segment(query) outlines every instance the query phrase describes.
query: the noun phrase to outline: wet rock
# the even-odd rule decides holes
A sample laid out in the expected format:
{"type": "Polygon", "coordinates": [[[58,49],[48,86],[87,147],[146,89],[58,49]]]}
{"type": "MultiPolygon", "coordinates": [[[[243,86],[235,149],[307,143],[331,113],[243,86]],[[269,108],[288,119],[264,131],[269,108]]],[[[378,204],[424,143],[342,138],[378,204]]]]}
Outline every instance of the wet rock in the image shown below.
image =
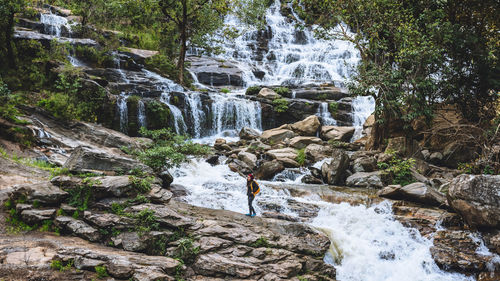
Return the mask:
{"type": "Polygon", "coordinates": [[[40,223],[43,221],[47,220],[51,220],[54,215],[56,211],[55,209],[46,209],[44,210],[25,210],[21,212],[21,216],[22,220],[30,224],[40,223]]]}
{"type": "Polygon", "coordinates": [[[335,149],[332,154],[332,159],[329,163],[325,162],[321,168],[323,178],[325,182],[331,185],[342,185],[345,180],[346,173],[345,173],[349,166],[349,158],[347,154],[343,150],[339,149],[335,149]]]}
{"type": "Polygon", "coordinates": [[[456,230],[443,230],[436,233],[434,237],[433,247],[431,247],[431,254],[433,258],[440,267],[447,270],[452,270],[467,273],[477,273],[482,271],[486,271],[486,264],[491,260],[492,256],[483,256],[477,252],[479,245],[480,244],[471,237],[472,233],[468,231],[456,230]]]}
{"type": "Polygon", "coordinates": [[[470,226],[482,228],[500,228],[500,194],[499,190],[500,184],[500,175],[460,175],[450,182],[448,194],[448,204],[459,213],[470,226]]]}
{"type": "Polygon", "coordinates": [[[291,125],[291,129],[296,133],[299,135],[304,136],[316,136],[316,132],[317,132],[321,125],[319,118],[315,115],[311,115],[303,120],[295,123],[291,125]]]}
{"type": "Polygon", "coordinates": [[[207,57],[197,57],[191,56],[186,59],[191,63],[190,69],[197,77],[200,83],[207,85],[214,86],[243,86],[243,81],[242,77],[243,73],[242,70],[238,68],[235,64],[225,61],[219,61],[219,60],[207,57]]]}
{"type": "Polygon", "coordinates": [[[248,152],[240,151],[238,155],[238,159],[242,161],[252,170],[256,168],[257,162],[257,156],[254,154],[248,152]]]}
{"type": "Polygon", "coordinates": [[[138,161],[124,156],[112,155],[104,152],[82,147],[80,146],[73,151],[70,157],[66,162],[63,167],[71,171],[76,172],[103,171],[108,171],[121,172],[135,169],[139,169],[146,173],[153,173],[152,169],[138,161]]]}
{"type": "Polygon", "coordinates": [[[316,217],[319,211],[319,207],[315,205],[307,203],[300,202],[293,199],[288,199],[287,202],[289,205],[289,209],[299,215],[299,217],[307,218],[311,218],[316,217]]]}
{"type": "Polygon", "coordinates": [[[378,171],[374,172],[359,172],[355,173],[347,178],[346,181],[346,185],[349,186],[354,187],[377,188],[382,188],[384,185],[382,181],[382,173],[381,171],[378,171]]]}
{"type": "Polygon", "coordinates": [[[168,188],[173,181],[173,177],[168,170],[165,170],[160,173],[159,172],[159,176],[162,181],[162,187],[164,188],[168,188]]]}
{"type": "Polygon", "coordinates": [[[330,140],[335,140],[345,142],[349,142],[353,135],[355,131],[355,127],[350,127],[330,126],[323,126],[321,129],[321,134],[320,134],[322,139],[327,141],[330,140]]]}
{"type": "Polygon", "coordinates": [[[225,143],[227,142],[225,141],[227,140],[219,138],[221,139],[216,139],[215,144],[214,142],[214,147],[216,150],[229,151],[231,150],[231,147],[225,143]]]}
{"type": "Polygon", "coordinates": [[[284,167],[282,163],[277,160],[273,160],[273,161],[266,162],[260,166],[260,167],[255,174],[255,177],[258,179],[268,180],[273,178],[276,174],[284,170],[285,167],[284,167]]]}
{"type": "Polygon", "coordinates": [[[252,140],[257,138],[260,137],[260,133],[257,131],[251,128],[247,127],[243,127],[240,131],[239,133],[239,137],[242,139],[247,140],[252,140]]]}
{"type": "Polygon", "coordinates": [[[339,88],[333,87],[317,87],[319,88],[305,89],[297,90],[295,94],[296,98],[299,98],[313,100],[338,100],[348,95],[339,88]]]}
{"type": "Polygon", "coordinates": [[[310,175],[306,175],[300,180],[304,183],[309,184],[323,184],[323,182],[320,178],[310,175]]]}
{"type": "Polygon", "coordinates": [[[162,225],[166,227],[173,228],[186,228],[194,225],[194,221],[191,218],[181,215],[174,210],[168,206],[164,205],[160,205],[148,203],[146,204],[138,205],[126,208],[124,212],[129,212],[133,214],[136,214],[147,209],[151,210],[157,218],[158,222],[162,225]]]}
{"type": "Polygon", "coordinates": [[[171,185],[169,189],[172,193],[174,198],[175,197],[182,197],[186,196],[190,194],[189,190],[185,187],[181,185],[175,184],[173,185],[171,185]]]}
{"type": "Polygon", "coordinates": [[[152,184],[151,186],[151,190],[146,194],[145,195],[151,202],[160,204],[164,204],[168,203],[173,196],[172,192],[156,184],[152,184]]]}
{"type": "Polygon", "coordinates": [[[271,89],[267,88],[262,88],[259,92],[257,96],[257,97],[267,99],[273,100],[276,99],[281,98],[281,95],[277,94],[276,92],[271,89]]]}
{"type": "Polygon", "coordinates": [[[58,216],[54,221],[55,225],[60,228],[76,235],[87,240],[95,242],[100,240],[100,234],[98,230],[92,227],[83,221],[77,220],[71,217],[63,216],[58,216]]]}
{"type": "Polygon", "coordinates": [[[399,185],[390,185],[379,191],[378,196],[398,200],[406,200],[432,206],[437,206],[437,207],[446,205],[446,199],[445,195],[439,192],[433,188],[425,184],[420,182],[416,182],[402,187],[399,185]]]}
{"type": "Polygon", "coordinates": [[[209,156],[206,160],[206,162],[212,165],[213,166],[217,165],[221,162],[219,162],[219,157],[221,156],[217,155],[211,155],[213,156],[209,156]]]}
{"type": "Polygon", "coordinates": [[[290,139],[294,137],[295,135],[293,131],[285,129],[273,129],[265,131],[261,134],[261,139],[266,142],[278,143],[279,142],[284,140],[288,138],[290,139]]]}
{"type": "Polygon", "coordinates": [[[301,149],[306,147],[311,144],[322,144],[322,140],[320,138],[314,137],[307,137],[299,136],[291,139],[289,145],[297,149],[301,149]]]}
{"type": "Polygon", "coordinates": [[[242,174],[248,174],[253,172],[253,170],[244,162],[240,160],[236,159],[231,159],[229,160],[228,161],[228,167],[229,167],[231,171],[236,172],[242,174]]]}
{"type": "Polygon", "coordinates": [[[49,48],[52,41],[57,41],[58,43],[67,44],[75,46],[82,46],[95,47],[99,44],[97,42],[91,39],[83,39],[73,38],[59,37],[52,35],[42,34],[37,32],[31,31],[20,30],[16,30],[14,34],[14,40],[32,40],[39,41],[44,47],[49,48]]]}
{"type": "Polygon", "coordinates": [[[331,155],[333,151],[331,147],[329,146],[325,146],[317,144],[311,144],[306,147],[305,152],[307,159],[311,159],[313,162],[317,162],[325,158],[331,157],[331,155]]]}

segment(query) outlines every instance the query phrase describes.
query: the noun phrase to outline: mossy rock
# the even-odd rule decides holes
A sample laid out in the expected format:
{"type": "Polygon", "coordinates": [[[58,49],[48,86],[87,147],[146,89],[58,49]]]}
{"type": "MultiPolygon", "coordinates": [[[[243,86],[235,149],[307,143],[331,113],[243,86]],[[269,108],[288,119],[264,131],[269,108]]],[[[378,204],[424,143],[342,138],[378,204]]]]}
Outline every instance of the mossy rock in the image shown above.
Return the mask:
{"type": "Polygon", "coordinates": [[[171,124],[173,119],[172,115],[168,106],[156,100],[145,102],[147,126],[149,130],[155,130],[169,127],[169,124],[171,124]]]}

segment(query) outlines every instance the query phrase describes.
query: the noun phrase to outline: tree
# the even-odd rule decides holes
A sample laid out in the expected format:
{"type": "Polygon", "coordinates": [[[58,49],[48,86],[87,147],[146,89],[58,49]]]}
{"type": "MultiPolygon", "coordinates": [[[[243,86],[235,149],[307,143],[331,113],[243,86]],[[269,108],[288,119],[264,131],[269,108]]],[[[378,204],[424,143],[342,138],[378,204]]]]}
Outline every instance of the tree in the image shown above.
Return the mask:
{"type": "MultiPolygon", "coordinates": [[[[413,133],[410,125],[412,121],[423,116],[430,122],[432,115],[433,104],[438,101],[475,101],[479,104],[488,104],[494,96],[489,93],[498,91],[498,78],[494,79],[494,73],[498,73],[498,21],[491,11],[495,10],[494,0],[481,1],[475,0],[462,1],[456,5],[454,1],[388,0],[305,0],[301,1],[303,9],[302,14],[311,22],[319,24],[318,36],[347,40],[353,43],[359,51],[362,59],[350,88],[355,94],[370,94],[376,98],[375,148],[379,146],[388,135],[388,122],[402,122],[409,134],[413,133]],[[459,80],[464,78],[472,80],[469,82],[459,80]],[[453,16],[458,12],[462,16],[453,16]]],[[[479,111],[464,106],[464,112],[479,111]]]]}
{"type": "Polygon", "coordinates": [[[10,67],[15,67],[15,59],[12,40],[14,32],[14,15],[19,12],[23,9],[25,4],[23,0],[0,0],[0,28],[1,32],[0,37],[0,61],[3,64],[8,63],[10,67]]]}
{"type": "Polygon", "coordinates": [[[177,67],[179,72],[178,77],[179,84],[184,84],[184,72],[185,58],[188,46],[188,43],[195,41],[202,41],[219,29],[222,26],[224,17],[229,12],[228,0],[159,0],[160,8],[165,19],[166,24],[164,32],[164,36],[169,37],[172,30],[176,33],[176,37],[179,48],[178,53],[177,67]]]}

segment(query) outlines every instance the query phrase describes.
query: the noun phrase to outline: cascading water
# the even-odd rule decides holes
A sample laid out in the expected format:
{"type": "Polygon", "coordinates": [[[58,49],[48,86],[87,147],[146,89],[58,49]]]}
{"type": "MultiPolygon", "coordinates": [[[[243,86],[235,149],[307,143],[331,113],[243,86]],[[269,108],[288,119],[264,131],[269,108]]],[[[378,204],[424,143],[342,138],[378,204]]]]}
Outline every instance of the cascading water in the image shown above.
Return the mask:
{"type": "Polygon", "coordinates": [[[120,131],[123,133],[127,134],[128,130],[128,112],[127,101],[128,97],[125,93],[121,93],[117,101],[118,113],[119,113],[120,121],[120,131]]]}
{"type": "Polygon", "coordinates": [[[353,126],[355,127],[355,131],[351,141],[352,142],[362,137],[363,126],[367,118],[374,112],[375,108],[375,99],[371,96],[357,96],[352,103],[352,107],[353,109],[352,113],[353,121],[353,126]]]}
{"type": "MultiPolygon", "coordinates": [[[[260,181],[261,192],[256,199],[255,209],[259,215],[263,210],[258,202],[271,202],[280,207],[282,213],[294,216],[298,215],[290,205],[290,201],[318,206],[320,210],[316,218],[312,219],[309,224],[329,236],[332,242],[331,251],[325,256],[325,261],[335,265],[337,272],[337,279],[343,281],[377,281],[384,280],[427,281],[442,280],[446,281],[475,280],[457,273],[451,273],[441,270],[432,259],[430,252],[432,241],[422,237],[416,230],[407,228],[393,218],[390,202],[386,201],[380,204],[369,207],[363,205],[353,206],[346,203],[334,204],[323,201],[317,196],[303,197],[292,197],[285,184],[280,188],[271,188],[275,183],[260,181]]],[[[229,210],[241,213],[247,213],[246,181],[241,177],[232,171],[225,165],[212,166],[204,161],[194,160],[190,163],[173,170],[174,179],[173,183],[189,187],[189,195],[184,198],[190,204],[209,208],[229,210]]]]}
{"type": "Polygon", "coordinates": [[[138,118],[139,126],[142,127],[147,127],[146,114],[145,105],[142,99],[141,98],[138,102],[138,118]]]}
{"type": "MultiPolygon", "coordinates": [[[[319,83],[335,81],[343,81],[348,77],[352,67],[356,65],[360,59],[359,53],[351,43],[339,40],[332,40],[328,41],[315,38],[313,29],[307,28],[300,30],[296,28],[294,23],[280,13],[281,1],[276,0],[266,12],[266,18],[268,29],[265,33],[268,38],[256,29],[245,32],[232,43],[223,46],[226,52],[219,56],[224,60],[236,60],[237,64],[245,73],[243,80],[247,85],[260,84],[290,84],[297,85],[311,83],[319,83]],[[260,46],[263,40],[268,40],[266,50],[257,55],[253,47],[260,46]],[[263,80],[257,79],[252,73],[253,68],[265,72],[263,80]]],[[[243,25],[234,15],[226,18],[226,25],[238,29],[243,25]]]]}
{"type": "Polygon", "coordinates": [[[319,105],[318,110],[318,111],[316,115],[321,118],[322,124],[325,125],[329,126],[333,125],[337,125],[337,121],[333,118],[328,108],[328,106],[329,106],[327,102],[323,102],[319,105]]]}
{"type": "Polygon", "coordinates": [[[63,17],[50,13],[42,13],[40,16],[40,22],[45,25],[44,26],[45,32],[51,35],[53,35],[57,37],[61,37],[61,34],[62,28],[66,28],[67,31],[70,35],[72,31],[71,23],[70,25],[68,21],[65,17],[63,17]]]}

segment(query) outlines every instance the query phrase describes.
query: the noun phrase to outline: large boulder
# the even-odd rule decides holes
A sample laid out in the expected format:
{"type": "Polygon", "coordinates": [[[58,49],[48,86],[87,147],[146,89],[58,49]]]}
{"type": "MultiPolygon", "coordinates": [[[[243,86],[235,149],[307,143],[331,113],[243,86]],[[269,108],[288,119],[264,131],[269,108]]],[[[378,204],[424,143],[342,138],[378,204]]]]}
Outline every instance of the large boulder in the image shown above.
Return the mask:
{"type": "Polygon", "coordinates": [[[372,156],[367,156],[365,157],[360,157],[356,158],[353,162],[353,169],[352,167],[353,172],[371,172],[377,169],[377,160],[372,156]]]}
{"type": "Polygon", "coordinates": [[[298,136],[291,139],[289,144],[290,146],[295,148],[300,149],[304,148],[311,144],[322,144],[322,140],[320,138],[314,137],[298,136]]]}
{"type": "Polygon", "coordinates": [[[390,185],[379,191],[378,196],[398,200],[404,200],[417,202],[422,203],[426,205],[437,206],[442,206],[446,205],[446,196],[433,188],[424,184],[426,183],[416,182],[402,187],[399,185],[390,185]]]}
{"type": "Polygon", "coordinates": [[[340,149],[335,149],[332,154],[332,160],[328,163],[324,163],[321,168],[322,175],[325,182],[331,185],[342,185],[346,177],[346,171],[349,166],[349,157],[346,152],[340,149]]]}
{"type": "Polygon", "coordinates": [[[276,92],[271,89],[267,88],[263,88],[259,91],[258,96],[260,98],[268,99],[272,100],[276,99],[281,98],[281,95],[277,94],[276,92]]]}
{"type": "Polygon", "coordinates": [[[106,152],[79,146],[72,153],[69,159],[65,163],[63,167],[71,171],[76,172],[101,171],[107,171],[122,172],[135,169],[139,169],[146,173],[153,173],[152,169],[138,161],[131,158],[119,155],[106,153],[106,152]]]}
{"type": "Polygon", "coordinates": [[[500,228],[500,175],[460,175],[450,182],[448,196],[448,204],[459,213],[470,226],[482,228],[500,228]]]}
{"type": "Polygon", "coordinates": [[[312,160],[313,162],[317,162],[325,158],[331,157],[331,155],[333,151],[331,147],[332,146],[327,145],[327,146],[316,144],[311,144],[306,147],[305,152],[307,158],[312,160]]]}
{"type": "Polygon", "coordinates": [[[62,201],[68,197],[68,193],[55,186],[48,182],[41,182],[43,183],[27,184],[13,186],[9,196],[14,198],[25,197],[26,201],[31,203],[35,201],[43,205],[59,205],[62,201]]]}
{"type": "Polygon", "coordinates": [[[295,123],[291,125],[292,130],[298,134],[302,136],[316,136],[316,132],[317,132],[321,125],[318,116],[312,115],[303,120],[295,123]]]}
{"type": "Polygon", "coordinates": [[[281,129],[277,128],[278,129],[272,129],[264,131],[261,136],[262,140],[267,142],[274,143],[280,142],[288,138],[289,139],[293,138],[295,135],[293,131],[285,129],[281,129]]]}
{"type": "Polygon", "coordinates": [[[251,169],[255,169],[257,161],[257,156],[254,154],[248,152],[242,151],[238,153],[238,159],[242,161],[251,169]]]}
{"type": "Polygon", "coordinates": [[[346,185],[349,186],[354,187],[377,188],[382,188],[384,185],[382,179],[382,173],[381,171],[377,171],[375,172],[358,172],[353,174],[346,179],[346,185]]]}
{"type": "Polygon", "coordinates": [[[239,137],[242,139],[247,140],[252,140],[258,138],[261,134],[257,131],[251,128],[247,127],[243,127],[240,131],[239,133],[239,137]]]}
{"type": "Polygon", "coordinates": [[[355,131],[355,128],[353,127],[330,126],[323,126],[321,129],[321,138],[325,140],[335,140],[345,142],[349,142],[353,135],[355,131]]]}
{"type": "Polygon", "coordinates": [[[266,155],[272,159],[285,158],[286,158],[294,160],[296,159],[298,154],[296,150],[292,148],[281,148],[283,149],[278,149],[270,150],[266,152],[266,155]]]}
{"type": "Polygon", "coordinates": [[[268,180],[273,178],[276,174],[284,170],[284,166],[281,162],[277,160],[272,160],[274,161],[266,162],[261,165],[257,172],[256,171],[255,177],[258,179],[268,180]]]}
{"type": "Polygon", "coordinates": [[[92,227],[86,223],[82,221],[75,219],[71,217],[63,216],[58,216],[54,221],[55,225],[61,229],[66,232],[72,233],[84,239],[91,241],[100,241],[101,236],[98,230],[92,227]]]}

